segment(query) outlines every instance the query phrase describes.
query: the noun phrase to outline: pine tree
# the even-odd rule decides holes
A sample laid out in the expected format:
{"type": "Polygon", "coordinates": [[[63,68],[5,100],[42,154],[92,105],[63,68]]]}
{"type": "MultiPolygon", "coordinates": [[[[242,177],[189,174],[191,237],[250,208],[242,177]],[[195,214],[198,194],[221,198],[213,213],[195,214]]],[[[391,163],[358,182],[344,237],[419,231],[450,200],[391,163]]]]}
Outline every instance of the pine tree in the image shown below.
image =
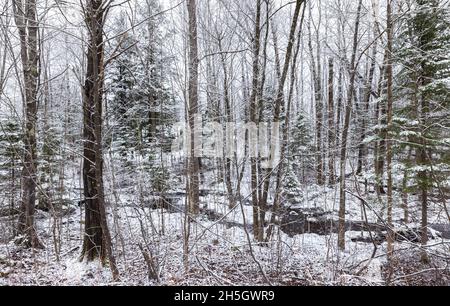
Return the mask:
{"type": "Polygon", "coordinates": [[[161,26],[164,16],[156,14],[161,10],[158,1],[152,0],[138,5],[139,11],[137,18],[143,20],[143,24],[132,31],[126,31],[131,27],[125,13],[119,13],[113,23],[114,30],[118,33],[117,38],[111,45],[111,50],[116,50],[118,56],[111,64],[107,72],[108,119],[110,130],[108,142],[115,160],[119,161],[120,165],[117,169],[122,181],[122,188],[131,188],[130,192],[139,192],[142,202],[150,201],[153,193],[164,194],[171,187],[169,183],[170,177],[168,169],[164,168],[161,151],[170,151],[173,137],[172,124],[175,120],[175,99],[171,93],[169,86],[169,77],[173,72],[173,59],[166,55],[163,40],[172,33],[166,33],[161,26]],[[136,170],[145,182],[150,182],[144,190],[134,184],[129,184],[136,179],[136,170]],[[154,18],[147,18],[154,15],[154,18]]]}
{"type": "Polygon", "coordinates": [[[291,161],[293,161],[293,170],[303,179],[300,181],[304,182],[312,170],[313,172],[315,163],[313,152],[315,152],[315,148],[313,136],[311,133],[312,127],[303,114],[300,114],[296,119],[292,128],[290,139],[289,148],[289,156],[291,161]]]}
{"type": "MultiPolygon", "coordinates": [[[[108,86],[109,102],[109,114],[113,131],[112,139],[114,147],[124,155],[129,148],[135,151],[143,152],[148,150],[151,146],[170,143],[170,123],[174,122],[174,106],[175,102],[169,91],[167,77],[171,71],[172,67],[171,63],[172,59],[166,56],[161,43],[165,35],[158,25],[158,20],[152,18],[146,21],[146,27],[138,28],[132,32],[127,32],[125,36],[120,35],[112,45],[120,55],[112,64],[109,73],[108,86]]],[[[142,6],[142,19],[148,14],[152,15],[159,10],[159,4],[155,1],[149,1],[142,6]]],[[[129,27],[125,14],[120,14],[115,21],[116,32],[122,33],[129,27]]]]}
{"type": "Polygon", "coordinates": [[[299,182],[298,176],[294,171],[292,163],[288,163],[286,171],[283,181],[282,196],[284,200],[289,202],[289,203],[293,204],[297,203],[301,201],[300,197],[302,196],[301,185],[300,180],[299,182]]]}
{"type": "MultiPolygon", "coordinates": [[[[397,110],[396,121],[402,130],[399,135],[406,150],[412,149],[415,153],[402,161],[402,166],[410,179],[409,192],[418,192],[422,208],[422,229],[421,242],[425,245],[428,239],[427,232],[428,221],[427,216],[430,197],[436,190],[440,196],[444,194],[450,171],[448,130],[450,126],[450,53],[450,14],[443,1],[435,0],[415,0],[411,10],[403,18],[403,22],[397,45],[395,57],[401,68],[398,75],[398,84],[397,99],[400,106],[397,110]]],[[[421,258],[426,261],[426,252],[421,258]]]]}
{"type": "Polygon", "coordinates": [[[51,195],[55,190],[54,183],[58,181],[58,173],[60,150],[62,141],[56,125],[51,123],[57,121],[49,120],[52,121],[45,124],[39,134],[42,135],[42,141],[38,147],[40,153],[39,168],[39,182],[38,201],[37,208],[47,211],[51,208],[51,195]]]}
{"type": "Polygon", "coordinates": [[[0,121],[0,184],[1,188],[4,192],[3,195],[8,201],[10,214],[11,213],[18,208],[16,206],[18,194],[18,190],[20,187],[20,173],[21,159],[23,147],[21,131],[20,127],[17,122],[10,119],[5,119],[0,121]]]}

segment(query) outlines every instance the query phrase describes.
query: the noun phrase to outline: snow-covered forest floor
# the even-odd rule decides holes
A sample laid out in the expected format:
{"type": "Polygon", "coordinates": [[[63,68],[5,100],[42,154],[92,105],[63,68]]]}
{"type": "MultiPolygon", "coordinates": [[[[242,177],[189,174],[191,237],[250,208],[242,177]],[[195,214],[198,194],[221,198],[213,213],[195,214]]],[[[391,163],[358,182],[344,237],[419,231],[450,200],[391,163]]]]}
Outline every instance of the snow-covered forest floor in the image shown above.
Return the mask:
{"type": "MultiPolygon", "coordinates": [[[[109,207],[108,211],[115,252],[121,276],[119,282],[113,283],[108,265],[103,267],[99,262],[87,263],[79,261],[83,230],[84,209],[74,205],[56,217],[50,212],[38,211],[36,218],[39,235],[46,246],[45,250],[29,250],[16,245],[13,241],[0,245],[0,284],[67,285],[259,285],[269,284],[278,285],[384,285],[388,283],[395,285],[432,284],[450,285],[450,239],[441,238],[438,233],[430,229],[432,238],[426,248],[431,260],[429,264],[420,264],[419,244],[405,241],[395,243],[394,267],[390,276],[386,258],[386,242],[377,245],[376,253],[372,241],[353,241],[359,236],[369,237],[369,232],[346,231],[346,252],[337,250],[337,234],[320,235],[313,233],[298,234],[289,236],[278,227],[272,241],[266,244],[257,244],[252,238],[251,220],[252,208],[248,202],[242,200],[233,210],[228,208],[225,197],[208,194],[201,198],[202,206],[208,206],[190,225],[188,265],[187,271],[183,256],[185,217],[182,197],[168,209],[154,209],[137,204],[131,191],[126,193],[117,192],[119,201],[109,207]],[[149,279],[148,266],[139,245],[150,255],[159,279],[149,279]],[[248,228],[244,229],[242,211],[248,228]]],[[[296,204],[294,208],[321,208],[325,211],[335,212],[338,201],[335,190],[312,185],[304,186],[305,200],[296,204]]],[[[347,215],[348,220],[362,220],[361,203],[356,197],[349,197],[347,215]]],[[[375,195],[369,195],[368,202],[373,204],[373,211],[367,209],[368,222],[374,222],[383,208],[376,205],[375,195]]],[[[430,224],[445,223],[444,214],[437,207],[430,207],[430,224]]],[[[412,203],[410,209],[412,223],[402,226],[412,228],[420,210],[414,209],[417,203],[412,203]]],[[[398,206],[394,211],[394,220],[400,220],[403,212],[398,206]]],[[[6,229],[7,224],[2,221],[2,227],[6,229]]],[[[7,230],[2,232],[5,239],[7,230]]]]}
{"type": "Polygon", "coordinates": [[[239,1],[207,0],[63,0],[0,0],[0,285],[450,285],[450,9],[448,0],[319,0],[243,0],[239,1]]]}

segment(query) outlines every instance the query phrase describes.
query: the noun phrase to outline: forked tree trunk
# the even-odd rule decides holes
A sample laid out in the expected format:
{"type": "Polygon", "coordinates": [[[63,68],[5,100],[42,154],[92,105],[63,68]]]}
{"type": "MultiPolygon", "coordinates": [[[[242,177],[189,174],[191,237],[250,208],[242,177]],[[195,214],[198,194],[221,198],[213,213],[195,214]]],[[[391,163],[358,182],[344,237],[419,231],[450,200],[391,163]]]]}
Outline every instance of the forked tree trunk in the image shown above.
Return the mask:
{"type": "MultiPolygon", "coordinates": [[[[304,20],[305,6],[303,6],[303,11],[300,23],[300,29],[298,30],[297,43],[292,62],[291,71],[291,80],[289,90],[288,102],[287,104],[284,125],[282,133],[282,141],[280,151],[280,162],[278,168],[276,179],[276,187],[271,217],[266,236],[264,241],[269,241],[272,237],[276,216],[278,215],[281,203],[280,198],[282,184],[282,180],[284,175],[284,166],[286,162],[285,160],[288,143],[290,122],[291,106],[292,102],[298,56],[300,47],[303,21],[304,20]]],[[[283,68],[283,73],[280,81],[285,82],[288,70],[290,60],[292,56],[292,50],[295,38],[295,33],[297,26],[300,8],[304,1],[297,1],[296,7],[293,18],[291,27],[290,38],[287,49],[284,67],[283,68]]],[[[279,92],[277,103],[281,103],[282,97],[279,92]]],[[[282,91],[283,87],[279,87],[278,90],[282,91]]],[[[275,115],[277,115],[277,110],[278,104],[276,106],[276,111],[275,115]]]]}

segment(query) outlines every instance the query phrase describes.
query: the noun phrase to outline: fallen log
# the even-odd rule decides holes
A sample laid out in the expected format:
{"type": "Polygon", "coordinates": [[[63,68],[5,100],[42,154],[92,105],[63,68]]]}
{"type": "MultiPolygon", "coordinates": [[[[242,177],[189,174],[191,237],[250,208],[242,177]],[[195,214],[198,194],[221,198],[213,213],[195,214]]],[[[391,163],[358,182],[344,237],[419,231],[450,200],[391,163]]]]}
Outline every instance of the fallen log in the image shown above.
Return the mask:
{"type": "MultiPolygon", "coordinates": [[[[337,233],[338,229],[338,221],[332,212],[326,212],[319,208],[306,209],[304,208],[291,208],[284,212],[281,218],[280,227],[282,231],[291,237],[299,234],[310,233],[314,233],[320,235],[327,235],[333,233],[337,233]]],[[[386,241],[388,229],[385,224],[361,221],[347,220],[345,223],[345,230],[350,231],[373,232],[374,243],[381,243],[386,241]]],[[[420,242],[421,232],[421,228],[417,227],[402,227],[394,229],[394,240],[399,241],[420,242]]],[[[434,230],[428,230],[428,235],[430,239],[435,239],[439,237],[449,239],[450,235],[450,225],[440,224],[432,224],[428,227],[434,230]]],[[[372,243],[371,237],[361,236],[352,238],[353,241],[372,243]]]]}
{"type": "MultiPolygon", "coordinates": [[[[315,233],[321,235],[325,235],[333,233],[337,233],[338,227],[338,221],[332,216],[331,212],[324,212],[319,209],[307,209],[302,211],[296,210],[292,210],[283,216],[281,220],[281,230],[290,236],[293,236],[297,234],[310,233],[315,233]]],[[[379,232],[385,229],[384,225],[376,223],[367,223],[363,221],[345,221],[345,231],[366,231],[379,232]]]]}

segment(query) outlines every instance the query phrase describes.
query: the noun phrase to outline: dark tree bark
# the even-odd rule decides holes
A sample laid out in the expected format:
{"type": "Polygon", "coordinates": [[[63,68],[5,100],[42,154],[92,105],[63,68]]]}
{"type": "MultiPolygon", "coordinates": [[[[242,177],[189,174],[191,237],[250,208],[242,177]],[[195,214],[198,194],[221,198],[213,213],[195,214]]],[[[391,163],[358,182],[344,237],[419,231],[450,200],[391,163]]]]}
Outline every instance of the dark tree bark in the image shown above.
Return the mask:
{"type": "Polygon", "coordinates": [[[85,20],[89,35],[85,81],[83,88],[83,136],[84,140],[83,163],[83,184],[85,211],[85,232],[82,251],[81,260],[92,261],[98,257],[104,265],[108,258],[114,279],[118,279],[119,275],[112,251],[112,243],[107,221],[104,192],[103,177],[102,134],[102,101],[104,77],[104,60],[103,31],[105,11],[101,0],[88,0],[85,10],[85,20]]]}
{"type": "Polygon", "coordinates": [[[329,72],[328,70],[329,75],[328,82],[328,166],[329,184],[331,185],[335,184],[335,156],[336,148],[335,150],[336,138],[334,116],[334,65],[333,58],[330,58],[328,64],[329,72]]]}

